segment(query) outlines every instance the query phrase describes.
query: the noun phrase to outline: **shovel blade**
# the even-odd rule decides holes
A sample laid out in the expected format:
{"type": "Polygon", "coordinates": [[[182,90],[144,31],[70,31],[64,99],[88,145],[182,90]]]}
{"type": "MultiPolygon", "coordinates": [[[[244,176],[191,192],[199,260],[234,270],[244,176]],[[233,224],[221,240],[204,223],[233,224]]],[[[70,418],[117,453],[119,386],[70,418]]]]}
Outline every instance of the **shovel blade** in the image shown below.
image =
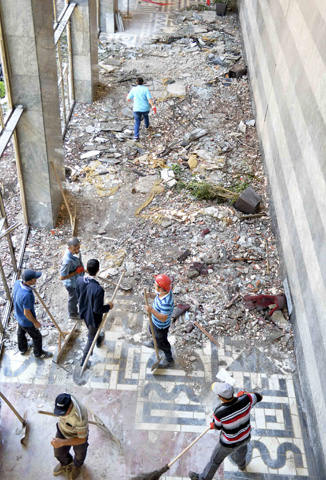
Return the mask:
{"type": "Polygon", "coordinates": [[[159,357],[158,361],[154,363],[151,367],[151,371],[153,371],[157,369],[160,363],[161,359],[161,357],[159,357]]]}
{"type": "Polygon", "coordinates": [[[86,368],[83,374],[81,376],[82,368],[80,365],[76,365],[73,374],[73,380],[75,384],[79,386],[83,386],[86,385],[91,375],[91,372],[89,368],[86,368]]]}

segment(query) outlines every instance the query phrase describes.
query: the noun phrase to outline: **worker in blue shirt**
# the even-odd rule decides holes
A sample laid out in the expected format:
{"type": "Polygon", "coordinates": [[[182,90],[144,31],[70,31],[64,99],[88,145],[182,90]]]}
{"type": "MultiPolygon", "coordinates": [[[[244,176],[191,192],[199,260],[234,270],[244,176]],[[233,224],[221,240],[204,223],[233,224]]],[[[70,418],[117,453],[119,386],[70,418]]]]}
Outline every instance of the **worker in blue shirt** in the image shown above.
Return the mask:
{"type": "MultiPolygon", "coordinates": [[[[157,343],[158,348],[164,352],[166,358],[159,364],[158,368],[168,368],[174,366],[174,360],[172,356],[171,346],[167,338],[174,306],[173,294],[171,289],[172,283],[171,279],[166,274],[162,274],[155,276],[155,288],[156,294],[148,294],[149,298],[155,299],[152,306],[144,306],[147,312],[151,314],[152,318],[154,333],[157,343]]],[[[143,344],[150,348],[154,348],[154,345],[153,341],[147,341],[143,344]]]]}
{"type": "Polygon", "coordinates": [[[37,279],[41,277],[42,272],[37,272],[28,268],[22,275],[22,280],[17,280],[14,285],[13,298],[15,317],[18,323],[18,329],[17,334],[19,351],[23,356],[28,350],[28,344],[26,336],[27,332],[33,341],[34,357],[43,359],[54,356],[51,352],[44,351],[42,347],[42,336],[39,330],[41,324],[37,321],[34,307],[35,301],[33,290],[37,279]]]}
{"type": "Polygon", "coordinates": [[[67,249],[61,264],[60,277],[68,293],[68,314],[70,318],[79,318],[78,307],[78,298],[76,292],[76,282],[78,277],[84,275],[84,268],[82,262],[80,250],[80,242],[78,238],[75,237],[68,240],[67,245],[67,249]]]}
{"type": "MultiPolygon", "coordinates": [[[[82,366],[102,321],[103,315],[113,308],[113,303],[108,301],[108,304],[104,305],[104,291],[95,278],[99,271],[100,265],[97,259],[92,259],[87,262],[87,275],[77,278],[76,292],[78,297],[80,312],[80,317],[84,320],[88,330],[88,337],[86,345],[84,349],[82,360],[80,364],[82,366]]],[[[97,339],[96,346],[99,347],[104,339],[104,334],[102,331],[97,339]]]]}
{"type": "Polygon", "coordinates": [[[139,140],[139,129],[142,118],[144,119],[145,126],[147,130],[149,127],[149,113],[151,106],[155,114],[156,112],[156,108],[153,101],[152,97],[148,88],[143,85],[143,78],[139,77],[136,81],[138,86],[132,88],[127,97],[127,102],[134,98],[133,112],[135,120],[134,135],[134,140],[139,140]]]}

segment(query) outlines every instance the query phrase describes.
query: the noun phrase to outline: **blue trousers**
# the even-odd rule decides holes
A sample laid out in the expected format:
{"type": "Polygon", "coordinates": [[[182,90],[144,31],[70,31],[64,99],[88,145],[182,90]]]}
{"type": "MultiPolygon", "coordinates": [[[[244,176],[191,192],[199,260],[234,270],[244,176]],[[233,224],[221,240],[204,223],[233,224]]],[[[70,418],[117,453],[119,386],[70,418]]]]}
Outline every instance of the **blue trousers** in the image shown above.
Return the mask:
{"type": "Polygon", "coordinates": [[[136,111],[133,112],[135,120],[134,133],[135,138],[139,138],[139,128],[143,117],[144,119],[145,127],[148,128],[149,126],[149,111],[145,112],[134,112],[136,111]]]}

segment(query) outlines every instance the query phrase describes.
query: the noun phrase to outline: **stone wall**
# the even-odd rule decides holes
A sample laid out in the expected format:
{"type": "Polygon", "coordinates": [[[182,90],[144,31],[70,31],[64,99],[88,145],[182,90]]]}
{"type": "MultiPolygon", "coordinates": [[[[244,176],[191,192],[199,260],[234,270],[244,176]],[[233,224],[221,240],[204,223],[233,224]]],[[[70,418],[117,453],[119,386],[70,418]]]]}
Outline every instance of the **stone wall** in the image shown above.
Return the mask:
{"type": "Polygon", "coordinates": [[[325,467],[326,449],[326,390],[324,381],[326,364],[326,243],[325,239],[326,219],[326,55],[326,0],[238,0],[240,19],[256,114],[257,127],[270,186],[284,264],[293,299],[294,309],[290,319],[294,325],[296,340],[296,351],[302,389],[314,450],[317,456],[317,463],[325,467]]]}

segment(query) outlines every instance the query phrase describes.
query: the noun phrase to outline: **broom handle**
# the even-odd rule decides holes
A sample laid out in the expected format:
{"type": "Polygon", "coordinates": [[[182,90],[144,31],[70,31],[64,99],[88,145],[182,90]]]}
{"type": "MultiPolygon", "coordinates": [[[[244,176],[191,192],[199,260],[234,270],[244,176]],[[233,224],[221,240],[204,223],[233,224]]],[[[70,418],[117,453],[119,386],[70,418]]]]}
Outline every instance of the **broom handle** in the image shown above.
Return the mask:
{"type": "MultiPolygon", "coordinates": [[[[157,356],[157,360],[160,361],[156,338],[154,332],[153,324],[151,316],[151,315],[148,311],[148,314],[149,322],[153,340],[156,356],[157,356]]],[[[145,302],[147,306],[149,306],[148,301],[147,293],[146,288],[144,288],[144,292],[145,302]]]]}
{"type": "Polygon", "coordinates": [[[59,332],[63,339],[65,336],[64,332],[63,332],[47,307],[38,291],[34,288],[33,290],[42,305],[49,316],[59,332]]]}
{"type": "MultiPolygon", "coordinates": [[[[47,415],[55,417],[59,417],[58,416],[51,412],[44,411],[40,410],[38,410],[39,415],[40,414],[47,415]]],[[[97,425],[98,427],[99,423],[92,421],[88,420],[88,423],[93,425],[97,425]]]]}
{"type": "MultiPolygon", "coordinates": [[[[85,369],[90,356],[95,346],[96,341],[101,331],[105,325],[107,317],[109,312],[107,312],[104,316],[95,336],[87,355],[84,361],[81,372],[80,376],[82,376],[85,369]]],[[[109,302],[113,302],[120,285],[121,282],[125,273],[125,271],[123,271],[117,284],[112,296],[109,302]]]]}
{"type": "Polygon", "coordinates": [[[176,457],[167,465],[169,469],[181,456],[182,456],[195,444],[210,430],[210,426],[209,426],[189,445],[176,457]]]}

